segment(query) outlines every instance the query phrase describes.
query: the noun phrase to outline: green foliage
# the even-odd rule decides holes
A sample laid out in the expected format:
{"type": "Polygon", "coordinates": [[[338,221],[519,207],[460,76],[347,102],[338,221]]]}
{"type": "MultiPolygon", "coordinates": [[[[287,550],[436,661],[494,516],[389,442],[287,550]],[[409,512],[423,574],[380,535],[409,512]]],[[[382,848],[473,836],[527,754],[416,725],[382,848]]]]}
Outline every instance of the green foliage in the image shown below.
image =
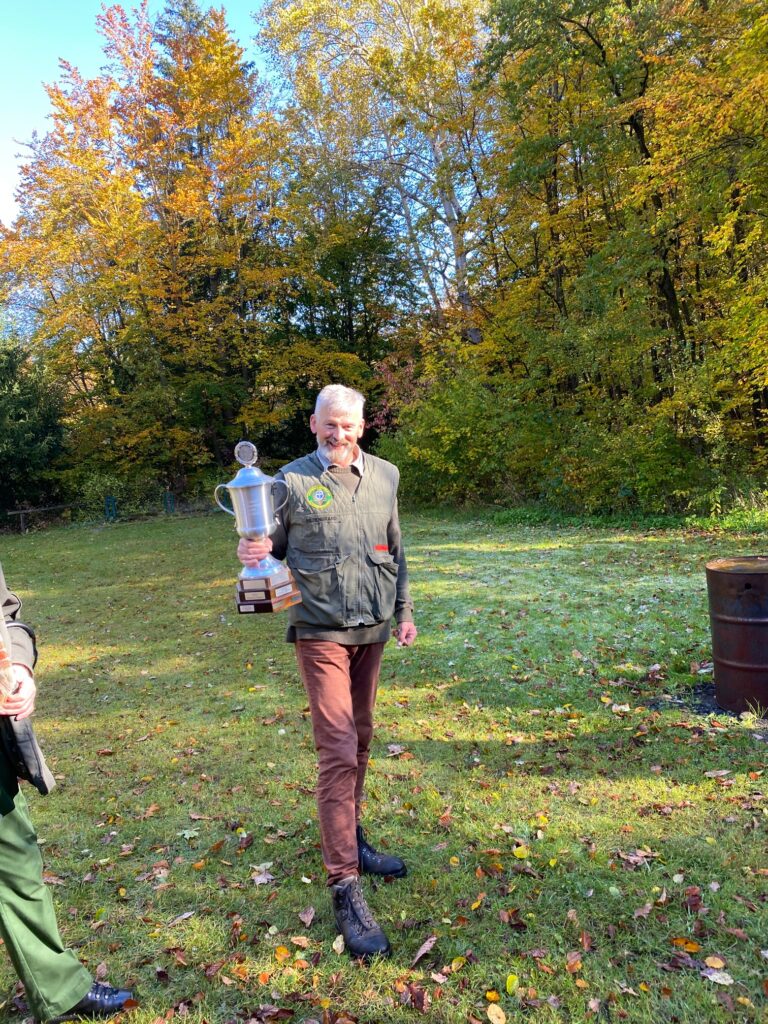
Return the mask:
{"type": "Polygon", "coordinates": [[[528,385],[504,382],[494,374],[486,375],[476,361],[452,374],[446,372],[423,396],[400,410],[398,432],[380,439],[376,451],[400,465],[404,501],[430,504],[436,502],[481,503],[493,502],[507,505],[544,504],[561,512],[642,517],[713,511],[714,493],[728,494],[727,480],[743,469],[743,454],[725,442],[710,418],[705,429],[695,430],[664,403],[648,411],[628,399],[607,409],[589,407],[588,396],[578,403],[579,395],[557,412],[533,400],[521,401],[528,385]]]}
{"type": "Polygon", "coordinates": [[[401,490],[404,502],[443,502],[470,503],[513,494],[517,482],[507,474],[516,447],[515,412],[504,393],[466,368],[455,377],[434,385],[418,403],[400,409],[398,432],[393,436],[383,436],[378,443],[376,452],[400,466],[401,490]]]}
{"type": "Polygon", "coordinates": [[[62,448],[63,391],[51,379],[42,360],[32,360],[18,341],[0,339],[0,508],[9,509],[27,506],[41,506],[51,503],[57,495],[58,485],[53,465],[62,448]]]}
{"type": "Polygon", "coordinates": [[[116,499],[118,517],[160,512],[163,507],[163,488],[150,476],[125,477],[106,470],[99,472],[95,472],[79,481],[79,491],[71,496],[77,507],[76,518],[88,520],[99,519],[105,517],[105,499],[108,497],[116,499]]]}
{"type": "Polygon", "coordinates": [[[630,423],[618,431],[606,425],[574,420],[567,441],[552,460],[552,474],[544,479],[541,497],[562,509],[572,511],[582,509],[588,513],[625,513],[635,511],[646,515],[688,510],[693,497],[707,485],[706,467],[694,457],[685,439],[676,436],[671,423],[646,419],[640,422],[630,423]]]}

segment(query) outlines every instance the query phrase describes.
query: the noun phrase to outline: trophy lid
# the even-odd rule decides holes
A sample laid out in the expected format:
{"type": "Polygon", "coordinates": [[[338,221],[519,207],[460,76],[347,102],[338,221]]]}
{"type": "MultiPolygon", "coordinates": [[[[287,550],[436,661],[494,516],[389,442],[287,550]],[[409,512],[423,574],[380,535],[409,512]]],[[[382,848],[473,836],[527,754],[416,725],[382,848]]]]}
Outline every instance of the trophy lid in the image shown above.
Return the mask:
{"type": "Polygon", "coordinates": [[[225,485],[228,489],[253,487],[257,486],[270,485],[274,482],[274,478],[265,474],[253,464],[257,461],[258,454],[256,447],[250,441],[244,440],[237,444],[234,451],[235,457],[243,466],[231,481],[225,485]]]}

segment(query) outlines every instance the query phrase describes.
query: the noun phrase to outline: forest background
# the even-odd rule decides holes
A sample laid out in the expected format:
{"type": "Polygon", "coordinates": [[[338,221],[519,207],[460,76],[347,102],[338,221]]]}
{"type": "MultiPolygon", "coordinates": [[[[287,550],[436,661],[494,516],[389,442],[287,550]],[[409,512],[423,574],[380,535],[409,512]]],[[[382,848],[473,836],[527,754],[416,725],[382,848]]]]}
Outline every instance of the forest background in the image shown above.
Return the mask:
{"type": "Polygon", "coordinates": [[[97,21],[104,40],[104,71],[90,80],[68,65],[50,89],[51,129],[32,140],[17,194],[19,217],[0,234],[0,510],[63,501],[83,504],[110,494],[137,508],[167,489],[186,499],[224,478],[236,440],[249,435],[277,466],[310,446],[306,421],[316,389],[333,380],[361,388],[369,397],[370,442],[400,466],[407,499],[545,506],[587,513],[715,513],[740,500],[765,501],[768,440],[768,11],[759,0],[449,0],[271,0],[254,23],[269,71],[259,75],[228,28],[224,12],[187,0],[172,0],[158,19],[113,5],[97,21]]]}

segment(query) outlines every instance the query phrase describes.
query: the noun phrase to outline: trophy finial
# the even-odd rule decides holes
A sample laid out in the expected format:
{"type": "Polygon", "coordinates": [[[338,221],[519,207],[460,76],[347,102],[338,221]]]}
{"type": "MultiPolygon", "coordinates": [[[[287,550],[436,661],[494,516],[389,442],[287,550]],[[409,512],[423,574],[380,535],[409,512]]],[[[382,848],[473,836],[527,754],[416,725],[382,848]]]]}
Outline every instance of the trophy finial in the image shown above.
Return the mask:
{"type": "Polygon", "coordinates": [[[256,463],[258,456],[257,450],[255,446],[252,442],[245,440],[241,440],[236,446],[234,450],[234,455],[237,461],[246,467],[251,467],[256,463]]]}

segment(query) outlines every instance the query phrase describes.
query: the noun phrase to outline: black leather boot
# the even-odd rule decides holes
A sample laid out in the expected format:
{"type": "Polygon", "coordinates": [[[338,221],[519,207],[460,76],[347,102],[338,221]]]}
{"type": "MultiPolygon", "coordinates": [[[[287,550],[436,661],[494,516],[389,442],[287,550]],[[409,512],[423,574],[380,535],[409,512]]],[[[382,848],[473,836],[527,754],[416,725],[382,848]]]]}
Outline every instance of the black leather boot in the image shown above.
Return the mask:
{"type": "Polygon", "coordinates": [[[352,956],[362,958],[367,960],[376,955],[387,957],[392,953],[388,939],[373,917],[365,899],[358,876],[350,876],[331,886],[333,906],[336,924],[344,940],[346,948],[352,956]]]}
{"type": "Polygon", "coordinates": [[[358,825],[357,830],[359,869],[361,873],[398,878],[406,877],[407,868],[403,860],[397,857],[381,853],[374,849],[366,840],[362,827],[358,825]]]}
{"type": "Polygon", "coordinates": [[[133,996],[130,991],[117,989],[109,985],[98,982],[94,982],[89,990],[76,1005],[64,1014],[54,1018],[55,1022],[66,1021],[84,1017],[112,1017],[122,1010],[125,1004],[133,996]]]}

